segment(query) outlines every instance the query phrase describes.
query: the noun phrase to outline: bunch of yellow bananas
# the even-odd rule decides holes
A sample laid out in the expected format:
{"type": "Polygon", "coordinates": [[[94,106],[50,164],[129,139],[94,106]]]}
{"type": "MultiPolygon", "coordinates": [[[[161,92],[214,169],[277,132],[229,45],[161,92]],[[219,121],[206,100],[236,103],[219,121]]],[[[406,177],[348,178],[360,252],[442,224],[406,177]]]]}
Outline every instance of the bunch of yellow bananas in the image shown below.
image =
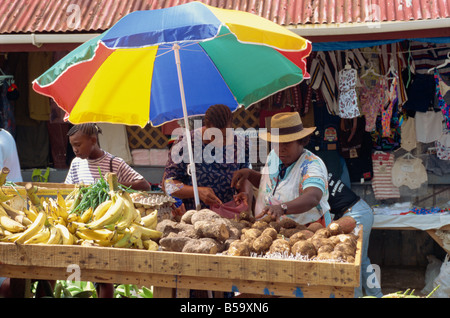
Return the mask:
{"type": "Polygon", "coordinates": [[[0,201],[0,241],[27,244],[56,244],[102,246],[156,250],[158,249],[157,241],[163,234],[156,230],[157,220],[157,210],[143,218],[135,207],[128,193],[120,190],[111,194],[111,199],[100,204],[94,209],[90,208],[80,214],[71,213],[70,204],[71,197],[65,199],[58,193],[56,199],[51,198],[41,199],[42,208],[38,209],[32,205],[23,211],[6,210],[7,204],[0,201]],[[11,218],[12,212],[16,212],[16,219],[11,218]]]}

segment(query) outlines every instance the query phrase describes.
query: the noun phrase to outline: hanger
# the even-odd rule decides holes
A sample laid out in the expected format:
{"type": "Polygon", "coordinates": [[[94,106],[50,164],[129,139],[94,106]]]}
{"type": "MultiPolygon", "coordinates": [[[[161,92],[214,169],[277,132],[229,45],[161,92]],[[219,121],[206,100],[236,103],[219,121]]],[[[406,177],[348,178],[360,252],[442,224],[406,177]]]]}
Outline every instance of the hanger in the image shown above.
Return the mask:
{"type": "Polygon", "coordinates": [[[12,75],[6,75],[0,67],[0,74],[1,72],[0,78],[0,82],[2,82],[7,79],[12,79],[10,80],[14,79],[14,76],[12,75]]]}
{"type": "Polygon", "coordinates": [[[394,61],[392,58],[390,61],[390,67],[387,72],[386,75],[387,78],[389,79],[393,79],[398,78],[398,75],[396,70],[394,66],[394,61]],[[391,74],[394,76],[392,77],[388,77],[389,74],[391,74]]]}
{"type": "Polygon", "coordinates": [[[447,55],[447,57],[445,61],[440,65],[429,69],[428,72],[429,73],[430,73],[435,70],[440,69],[446,66],[450,63],[450,52],[448,52],[447,55]]]}
{"type": "Polygon", "coordinates": [[[380,78],[381,75],[375,72],[373,66],[371,62],[369,62],[369,67],[364,74],[360,76],[360,78],[364,78],[365,77],[371,73],[376,76],[379,76],[380,78]]]}
{"type": "Polygon", "coordinates": [[[407,153],[401,156],[401,158],[410,159],[415,159],[417,158],[410,153],[412,152],[407,152],[407,153]]]}

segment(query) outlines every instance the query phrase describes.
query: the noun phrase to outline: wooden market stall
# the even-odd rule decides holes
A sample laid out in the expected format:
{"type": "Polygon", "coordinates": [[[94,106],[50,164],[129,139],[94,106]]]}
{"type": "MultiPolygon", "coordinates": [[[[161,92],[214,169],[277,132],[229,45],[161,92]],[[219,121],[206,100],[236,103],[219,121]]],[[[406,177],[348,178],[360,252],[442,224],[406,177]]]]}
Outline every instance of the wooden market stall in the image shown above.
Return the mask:
{"type": "Polygon", "coordinates": [[[154,297],[189,297],[189,289],[234,292],[269,296],[319,298],[332,298],[353,297],[355,287],[359,285],[362,237],[360,236],[354,263],[315,261],[306,261],[252,257],[198,254],[102,247],[54,245],[20,245],[12,243],[0,243],[0,276],[31,279],[56,280],[76,277],[82,281],[90,281],[111,283],[134,284],[142,286],[153,286],[154,297]]]}

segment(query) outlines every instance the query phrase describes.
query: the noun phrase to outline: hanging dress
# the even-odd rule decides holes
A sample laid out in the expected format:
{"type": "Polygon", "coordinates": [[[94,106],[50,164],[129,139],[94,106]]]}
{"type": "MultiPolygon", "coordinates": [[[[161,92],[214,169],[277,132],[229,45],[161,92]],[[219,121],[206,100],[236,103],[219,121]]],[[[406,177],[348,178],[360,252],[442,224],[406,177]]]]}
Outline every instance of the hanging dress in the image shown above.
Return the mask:
{"type": "Polygon", "coordinates": [[[357,73],[356,69],[349,68],[343,68],[339,73],[339,82],[338,86],[339,90],[339,117],[351,119],[352,118],[359,117],[360,113],[358,105],[358,98],[356,90],[357,77],[357,73]]]}

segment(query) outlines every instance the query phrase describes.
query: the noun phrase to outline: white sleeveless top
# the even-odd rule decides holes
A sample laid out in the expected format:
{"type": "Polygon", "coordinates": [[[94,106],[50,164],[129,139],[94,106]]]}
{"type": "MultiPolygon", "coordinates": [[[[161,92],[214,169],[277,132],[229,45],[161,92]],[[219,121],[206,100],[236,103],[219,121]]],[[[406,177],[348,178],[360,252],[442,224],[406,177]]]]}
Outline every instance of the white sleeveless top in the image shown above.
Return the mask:
{"type": "Polygon", "coordinates": [[[319,205],[304,213],[286,215],[301,224],[307,224],[316,221],[321,218],[324,213],[330,210],[328,202],[328,184],[327,177],[328,173],[325,164],[320,158],[306,149],[297,161],[287,168],[285,177],[277,183],[279,167],[281,162],[273,149],[269,154],[265,165],[262,171],[261,179],[256,201],[255,212],[257,216],[266,205],[275,205],[291,201],[299,197],[305,189],[312,186],[320,188],[323,193],[319,205]]]}

